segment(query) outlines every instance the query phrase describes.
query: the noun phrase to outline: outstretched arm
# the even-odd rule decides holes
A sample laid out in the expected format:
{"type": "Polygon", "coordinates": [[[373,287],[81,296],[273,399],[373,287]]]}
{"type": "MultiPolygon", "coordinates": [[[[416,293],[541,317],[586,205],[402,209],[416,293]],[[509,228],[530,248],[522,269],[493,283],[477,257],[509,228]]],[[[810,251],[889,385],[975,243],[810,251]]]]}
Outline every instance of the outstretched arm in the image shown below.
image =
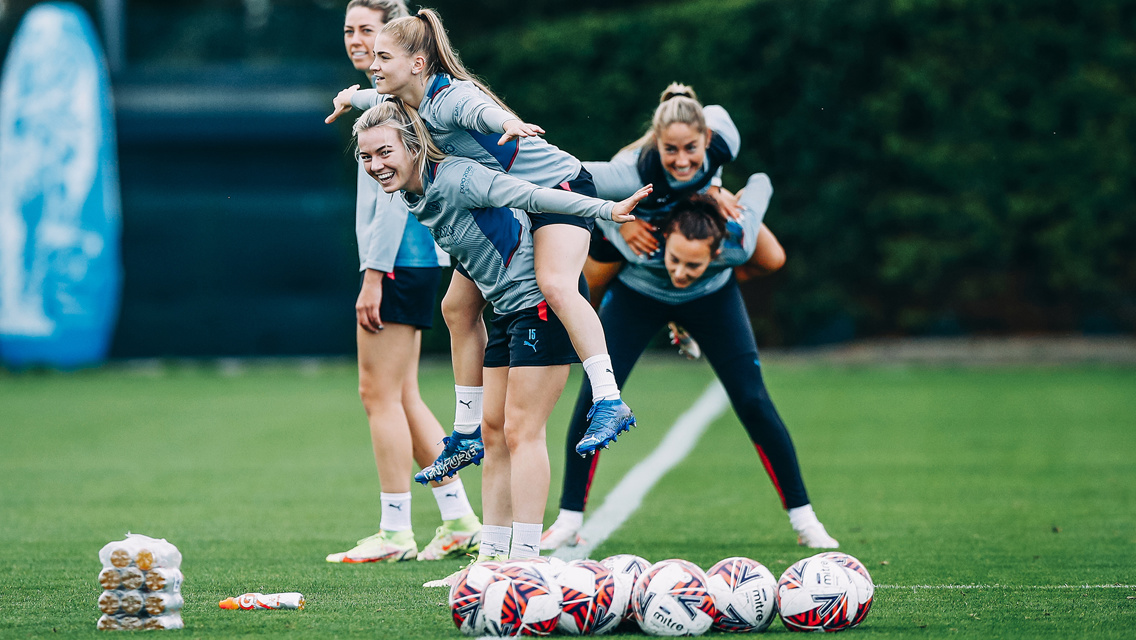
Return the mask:
{"type": "Polygon", "coordinates": [[[616,202],[595,198],[572,192],[556,189],[544,188],[503,173],[494,172],[487,194],[487,201],[481,206],[511,207],[533,212],[558,213],[611,220],[621,223],[636,219],[632,212],[639,202],[651,192],[653,186],[647,185],[639,189],[626,198],[616,202]]]}
{"type": "Polygon", "coordinates": [[[356,84],[341,91],[333,100],[333,112],[325,118],[325,123],[330,124],[354,108],[365,110],[379,103],[381,95],[373,89],[360,90],[360,85],[356,84]]]}

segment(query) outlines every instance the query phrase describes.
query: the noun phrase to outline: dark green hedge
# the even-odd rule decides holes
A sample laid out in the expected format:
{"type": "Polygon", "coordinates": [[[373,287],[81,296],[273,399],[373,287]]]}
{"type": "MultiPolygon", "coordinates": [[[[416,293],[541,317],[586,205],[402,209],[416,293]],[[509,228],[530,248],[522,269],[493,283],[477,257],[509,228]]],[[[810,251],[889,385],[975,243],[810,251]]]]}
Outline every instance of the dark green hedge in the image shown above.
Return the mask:
{"type": "Polygon", "coordinates": [[[627,12],[595,13],[468,42],[461,48],[465,61],[527,119],[546,127],[549,140],[585,159],[604,159],[641,133],[662,88],[673,79],[693,84],[705,101],[729,108],[743,135],[743,153],[727,172],[727,186],[738,186],[751,171],[769,172],[777,192],[767,220],[788,250],[789,265],[767,282],[746,286],[757,326],[765,342],[798,344],[872,335],[1044,331],[1131,331],[1136,325],[1136,53],[1136,1],[1010,0],[999,2],[956,0],[705,0],[627,12]]]}

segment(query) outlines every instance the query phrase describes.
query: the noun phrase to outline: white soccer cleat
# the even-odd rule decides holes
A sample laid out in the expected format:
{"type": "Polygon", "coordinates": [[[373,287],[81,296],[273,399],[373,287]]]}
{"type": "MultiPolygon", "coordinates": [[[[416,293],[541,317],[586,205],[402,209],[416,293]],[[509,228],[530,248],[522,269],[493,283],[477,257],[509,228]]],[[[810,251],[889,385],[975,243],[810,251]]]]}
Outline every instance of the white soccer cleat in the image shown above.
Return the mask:
{"type": "Polygon", "coordinates": [[[684,329],[673,322],[668,322],[668,329],[669,337],[672,344],[678,347],[679,353],[691,360],[698,360],[701,356],[701,349],[697,342],[684,329]]]}
{"type": "Polygon", "coordinates": [[[798,532],[798,545],[814,549],[834,549],[839,547],[838,541],[828,534],[823,525],[818,521],[805,527],[798,532]]]}
{"type": "Polygon", "coordinates": [[[456,583],[459,576],[464,569],[463,568],[445,577],[445,578],[428,581],[422,584],[423,588],[450,588],[456,583]]]}
{"type": "Polygon", "coordinates": [[[449,588],[456,584],[461,573],[478,562],[484,562],[488,561],[497,562],[503,562],[508,560],[507,555],[493,555],[491,556],[479,557],[472,559],[470,563],[464,567],[441,579],[431,580],[422,584],[423,588],[449,588]]]}
{"type": "Polygon", "coordinates": [[[542,534],[540,542],[540,548],[542,551],[555,550],[563,546],[567,546],[574,547],[583,542],[582,537],[578,535],[579,528],[563,524],[558,519],[542,534]]]}
{"type": "Polygon", "coordinates": [[[417,546],[411,530],[396,532],[381,530],[378,533],[358,541],[357,546],[346,552],[329,554],[326,558],[326,562],[339,563],[395,562],[415,559],[418,552],[417,546]]]}

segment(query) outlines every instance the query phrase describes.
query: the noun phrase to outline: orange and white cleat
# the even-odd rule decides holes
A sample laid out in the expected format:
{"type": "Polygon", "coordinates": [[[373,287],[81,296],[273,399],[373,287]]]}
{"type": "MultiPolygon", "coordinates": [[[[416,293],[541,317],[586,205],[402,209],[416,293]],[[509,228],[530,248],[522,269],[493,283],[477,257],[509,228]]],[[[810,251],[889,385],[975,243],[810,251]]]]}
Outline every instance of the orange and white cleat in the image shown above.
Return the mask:
{"type": "Polygon", "coordinates": [[[584,542],[583,538],[578,534],[578,528],[571,527],[555,521],[541,536],[540,545],[540,550],[555,550],[565,546],[574,547],[584,542]]]}

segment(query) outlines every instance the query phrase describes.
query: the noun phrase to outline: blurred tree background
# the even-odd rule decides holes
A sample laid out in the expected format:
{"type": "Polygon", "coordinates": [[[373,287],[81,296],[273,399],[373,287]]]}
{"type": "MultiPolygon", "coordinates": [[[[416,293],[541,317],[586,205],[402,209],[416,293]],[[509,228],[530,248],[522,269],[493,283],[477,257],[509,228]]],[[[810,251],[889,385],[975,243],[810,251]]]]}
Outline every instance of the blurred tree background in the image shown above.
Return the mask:
{"type": "MultiPolygon", "coordinates": [[[[743,286],[761,345],[810,345],[864,337],[1051,332],[1133,332],[1136,320],[1136,0],[753,0],[524,2],[434,2],[468,66],[491,85],[521,116],[546,128],[549,141],[586,160],[605,159],[643,132],[663,87],[672,80],[692,84],[705,104],[722,104],[742,133],[742,154],[726,171],[726,187],[738,188],[752,171],[769,173],[776,191],[766,222],[785,245],[790,260],[779,274],[743,286]]],[[[263,86],[306,87],[327,104],[338,88],[364,80],[345,61],[340,34],[345,0],[125,0],[126,67],[116,74],[116,90],[157,91],[162,84],[192,77],[198,89],[231,92],[251,114],[266,105],[263,86]]],[[[303,287],[335,289],[333,297],[313,298],[309,314],[350,313],[354,298],[353,179],[345,125],[303,161],[325,180],[308,191],[327,193],[322,209],[277,232],[305,239],[273,238],[276,260],[287,265],[308,251],[302,270],[335,270],[332,279],[307,278],[303,287]],[[325,224],[329,247],[311,254],[309,225],[325,224]]],[[[353,351],[353,333],[338,341],[298,347],[284,334],[270,340],[244,339],[252,353],[353,351]]],[[[32,2],[6,0],[0,25],[5,51],[17,18],[32,2]]],[[[131,166],[148,164],[123,150],[127,240],[131,239],[131,166]]],[[[123,323],[143,327],[147,316],[131,315],[130,255],[123,323]]],[[[241,206],[220,219],[243,216],[258,207],[254,180],[241,206]]],[[[185,345],[165,352],[241,352],[241,348],[185,345]]],[[[150,348],[131,348],[132,331],[120,336],[118,355],[138,355],[150,348]]],[[[429,332],[428,348],[445,350],[445,330],[429,332]]],[[[242,269],[270,271],[280,265],[253,260],[242,269]]],[[[261,132],[287,149],[288,131],[261,132]]],[[[241,269],[220,269],[215,281],[243,277],[241,269]]],[[[246,140],[259,125],[253,118],[238,128],[246,140]]],[[[276,215],[295,198],[281,198],[273,206],[276,215]]],[[[245,241],[224,252],[255,250],[245,241]]],[[[97,18],[100,3],[83,1],[97,18]]]]}

